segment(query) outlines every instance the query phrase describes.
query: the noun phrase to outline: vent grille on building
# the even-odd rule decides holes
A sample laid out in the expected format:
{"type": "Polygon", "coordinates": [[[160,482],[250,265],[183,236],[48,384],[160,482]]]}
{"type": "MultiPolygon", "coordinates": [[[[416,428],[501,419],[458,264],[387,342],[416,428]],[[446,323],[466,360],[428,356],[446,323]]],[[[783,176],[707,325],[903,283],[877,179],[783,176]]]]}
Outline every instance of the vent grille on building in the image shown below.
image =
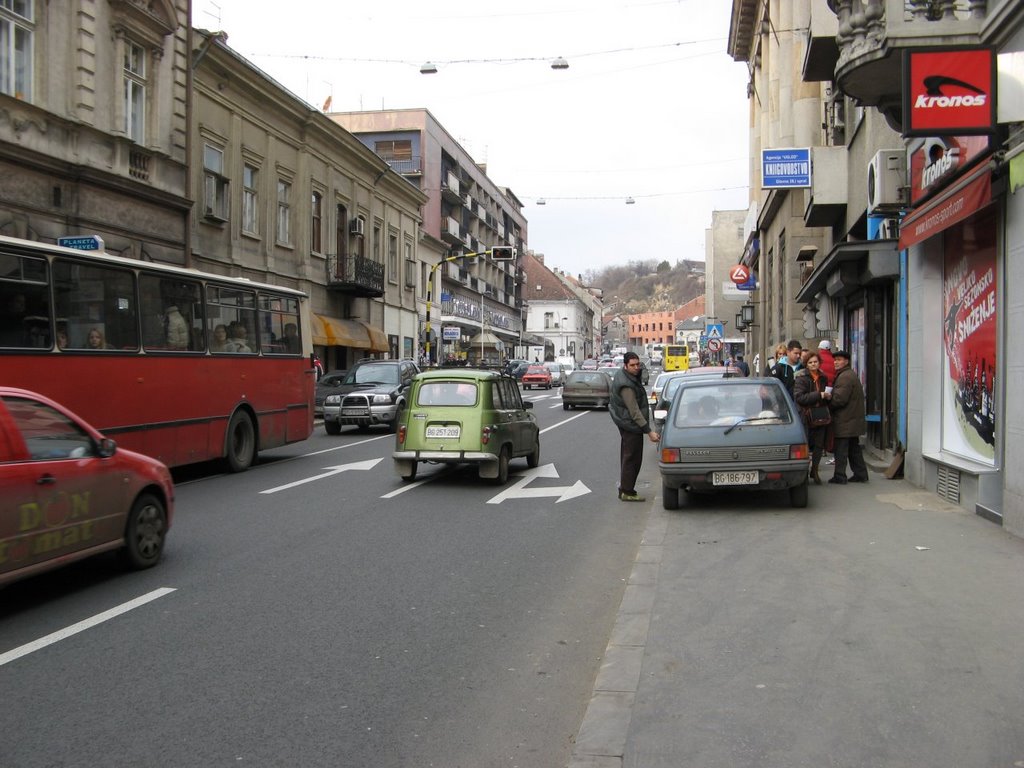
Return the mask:
{"type": "Polygon", "coordinates": [[[959,504],[960,500],[960,481],[961,477],[959,471],[943,466],[938,466],[938,473],[936,494],[955,504],[959,504]]]}

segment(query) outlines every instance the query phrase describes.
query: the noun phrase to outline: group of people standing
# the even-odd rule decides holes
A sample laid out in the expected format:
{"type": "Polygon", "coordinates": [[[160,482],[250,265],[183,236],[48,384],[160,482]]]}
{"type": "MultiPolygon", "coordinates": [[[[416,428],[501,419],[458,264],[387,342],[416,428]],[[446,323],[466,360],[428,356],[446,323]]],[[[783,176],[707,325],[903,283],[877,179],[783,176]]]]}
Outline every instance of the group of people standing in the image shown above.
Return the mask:
{"type": "Polygon", "coordinates": [[[811,451],[811,478],[817,484],[822,484],[818,469],[826,446],[830,444],[834,453],[834,472],[828,483],[869,482],[868,471],[859,440],[866,430],[864,391],[858,375],[850,366],[850,355],[845,349],[832,352],[829,340],[820,341],[817,351],[805,351],[798,340],[778,345],[776,361],[768,373],[782,382],[801,409],[811,451]],[[846,473],[848,463],[853,474],[849,478],[846,473]]]}

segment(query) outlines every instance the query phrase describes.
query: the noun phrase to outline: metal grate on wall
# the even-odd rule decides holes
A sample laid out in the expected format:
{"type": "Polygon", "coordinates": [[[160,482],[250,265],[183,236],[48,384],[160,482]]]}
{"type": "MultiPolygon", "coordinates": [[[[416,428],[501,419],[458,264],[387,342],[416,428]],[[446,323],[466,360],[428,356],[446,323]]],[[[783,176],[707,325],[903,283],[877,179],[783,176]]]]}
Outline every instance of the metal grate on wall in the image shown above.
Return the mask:
{"type": "Polygon", "coordinates": [[[936,494],[953,503],[960,504],[960,487],[961,473],[957,470],[944,466],[938,466],[936,494]]]}

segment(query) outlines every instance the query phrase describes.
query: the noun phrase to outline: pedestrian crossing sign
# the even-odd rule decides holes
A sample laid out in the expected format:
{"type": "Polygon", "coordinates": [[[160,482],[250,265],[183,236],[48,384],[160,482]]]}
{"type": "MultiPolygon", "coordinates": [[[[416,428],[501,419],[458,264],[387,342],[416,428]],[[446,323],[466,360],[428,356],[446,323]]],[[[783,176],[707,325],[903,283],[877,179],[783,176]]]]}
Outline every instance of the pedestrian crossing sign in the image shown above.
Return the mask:
{"type": "Polygon", "coordinates": [[[724,335],[724,331],[723,324],[707,324],[705,334],[708,339],[723,339],[724,335]]]}

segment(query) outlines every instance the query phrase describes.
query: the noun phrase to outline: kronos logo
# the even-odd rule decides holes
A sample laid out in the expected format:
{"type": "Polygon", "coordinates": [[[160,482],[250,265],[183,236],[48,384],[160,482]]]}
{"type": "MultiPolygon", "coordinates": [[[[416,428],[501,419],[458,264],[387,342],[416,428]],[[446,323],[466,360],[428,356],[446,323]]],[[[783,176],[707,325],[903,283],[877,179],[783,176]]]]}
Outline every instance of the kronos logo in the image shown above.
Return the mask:
{"type": "Polygon", "coordinates": [[[987,100],[987,94],[981,89],[969,83],[943,75],[933,75],[924,78],[923,83],[927,93],[917,95],[914,106],[915,109],[968,107],[985,105],[987,100]],[[951,96],[944,94],[942,88],[946,86],[958,87],[973,92],[973,94],[955,95],[951,96]]]}

